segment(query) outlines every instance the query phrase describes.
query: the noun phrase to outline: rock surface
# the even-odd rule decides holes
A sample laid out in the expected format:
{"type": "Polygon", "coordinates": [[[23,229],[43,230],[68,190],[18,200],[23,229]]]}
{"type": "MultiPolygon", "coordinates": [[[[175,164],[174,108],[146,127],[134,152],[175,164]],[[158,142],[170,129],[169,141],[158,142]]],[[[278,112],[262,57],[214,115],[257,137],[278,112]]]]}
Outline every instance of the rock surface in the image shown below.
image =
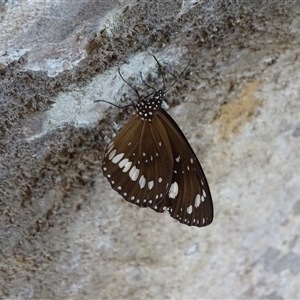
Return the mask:
{"type": "Polygon", "coordinates": [[[300,297],[299,279],[300,265],[299,231],[300,227],[300,101],[300,59],[300,3],[296,1],[117,1],[11,1],[0,1],[0,111],[0,223],[2,228],[0,238],[0,298],[19,299],[195,299],[203,298],[276,299],[295,299],[300,297]],[[167,94],[170,113],[185,133],[199,158],[209,181],[215,208],[215,219],[211,226],[199,229],[182,225],[165,214],[158,214],[150,209],[142,209],[124,202],[118,194],[112,190],[101,172],[101,161],[107,142],[129,117],[129,113],[93,100],[104,99],[120,105],[121,100],[136,99],[136,95],[121,79],[117,71],[119,66],[125,79],[138,87],[142,94],[148,94],[139,74],[152,86],[161,87],[162,80],[151,53],[166,67],[165,75],[169,85],[191,58],[189,70],[167,94]]]}

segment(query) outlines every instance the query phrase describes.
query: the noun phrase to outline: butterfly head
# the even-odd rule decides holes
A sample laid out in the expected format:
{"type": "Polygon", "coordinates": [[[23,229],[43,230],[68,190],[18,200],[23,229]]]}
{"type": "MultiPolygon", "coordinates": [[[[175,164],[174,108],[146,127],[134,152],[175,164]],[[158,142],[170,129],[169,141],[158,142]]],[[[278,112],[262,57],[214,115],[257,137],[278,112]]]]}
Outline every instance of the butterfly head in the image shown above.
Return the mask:
{"type": "Polygon", "coordinates": [[[155,113],[161,109],[161,107],[163,100],[165,96],[165,92],[162,90],[157,90],[159,91],[155,91],[152,97],[147,97],[145,98],[140,100],[136,105],[136,111],[137,113],[143,121],[147,121],[151,122],[153,117],[155,113]]]}
{"type": "Polygon", "coordinates": [[[153,95],[153,99],[158,100],[160,100],[162,102],[165,97],[165,92],[162,90],[157,90],[159,91],[155,91],[153,95]]]}

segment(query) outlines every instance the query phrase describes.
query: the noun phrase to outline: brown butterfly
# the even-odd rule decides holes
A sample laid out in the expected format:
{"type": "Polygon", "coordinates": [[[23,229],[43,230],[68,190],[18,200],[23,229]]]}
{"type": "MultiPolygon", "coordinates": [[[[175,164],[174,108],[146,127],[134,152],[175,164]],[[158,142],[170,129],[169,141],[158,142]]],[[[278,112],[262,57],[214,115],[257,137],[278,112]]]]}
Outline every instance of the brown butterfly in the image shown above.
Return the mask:
{"type": "MultiPolygon", "coordinates": [[[[171,116],[161,107],[166,93],[177,80],[167,89],[157,90],[142,99],[135,88],[139,99],[137,103],[132,103],[135,109],[135,113],[130,118],[126,124],[108,144],[103,161],[102,167],[103,173],[110,183],[112,188],[116,191],[127,201],[141,207],[148,207],[160,213],[167,210],[173,218],[187,225],[200,227],[209,225],[213,220],[213,205],[210,190],[205,175],[199,162],[187,139],[171,116]]],[[[161,70],[161,66],[154,56],[161,70]]],[[[120,76],[126,82],[119,71],[120,76]]],[[[181,74],[186,70],[187,66],[181,74]]]]}

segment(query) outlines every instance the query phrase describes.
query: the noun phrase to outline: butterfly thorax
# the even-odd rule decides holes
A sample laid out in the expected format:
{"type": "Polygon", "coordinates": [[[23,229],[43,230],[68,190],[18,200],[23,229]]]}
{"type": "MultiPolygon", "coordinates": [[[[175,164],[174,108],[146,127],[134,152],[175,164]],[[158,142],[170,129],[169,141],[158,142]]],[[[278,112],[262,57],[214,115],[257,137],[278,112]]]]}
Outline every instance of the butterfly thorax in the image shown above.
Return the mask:
{"type": "Polygon", "coordinates": [[[160,110],[162,105],[163,100],[165,96],[165,95],[164,91],[160,90],[159,90],[154,93],[152,97],[147,97],[143,99],[140,100],[135,106],[137,114],[140,116],[143,121],[147,121],[151,122],[155,112],[160,110]]]}

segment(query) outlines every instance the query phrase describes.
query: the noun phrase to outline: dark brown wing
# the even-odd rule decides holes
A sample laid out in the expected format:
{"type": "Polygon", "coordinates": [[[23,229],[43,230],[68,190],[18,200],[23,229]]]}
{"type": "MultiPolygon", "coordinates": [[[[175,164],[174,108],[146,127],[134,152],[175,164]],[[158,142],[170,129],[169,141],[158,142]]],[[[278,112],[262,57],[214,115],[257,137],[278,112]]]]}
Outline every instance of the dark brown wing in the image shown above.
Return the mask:
{"type": "Polygon", "coordinates": [[[210,190],[205,175],[195,154],[181,130],[172,118],[162,109],[157,116],[162,125],[166,130],[171,147],[174,166],[172,179],[170,188],[165,198],[152,209],[161,212],[168,209],[172,217],[187,225],[200,227],[209,225],[213,220],[213,205],[210,190]]]}
{"type": "Polygon", "coordinates": [[[141,207],[152,207],[159,203],[165,197],[171,182],[173,174],[173,158],[168,136],[164,128],[154,123],[142,119],[136,114],[131,117],[127,123],[116,135],[109,144],[105,152],[102,167],[103,173],[110,183],[113,189],[117,191],[124,199],[141,207]]]}

